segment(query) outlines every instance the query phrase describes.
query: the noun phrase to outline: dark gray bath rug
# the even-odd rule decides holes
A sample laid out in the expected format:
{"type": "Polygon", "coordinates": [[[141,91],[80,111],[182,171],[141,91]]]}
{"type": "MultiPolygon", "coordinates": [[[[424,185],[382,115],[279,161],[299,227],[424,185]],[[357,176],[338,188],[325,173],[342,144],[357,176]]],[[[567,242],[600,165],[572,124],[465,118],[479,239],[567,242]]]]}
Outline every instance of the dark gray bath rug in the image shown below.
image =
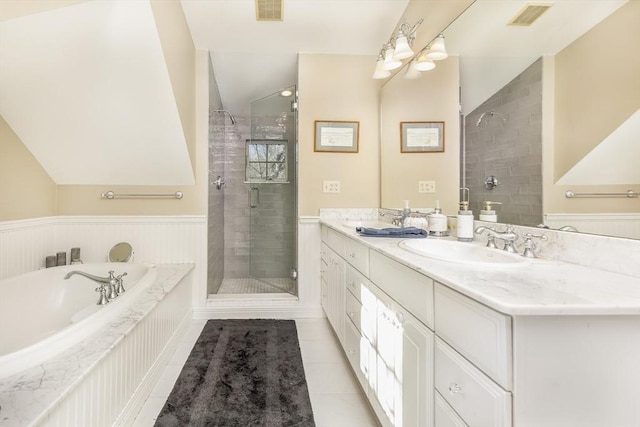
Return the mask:
{"type": "Polygon", "coordinates": [[[174,387],[156,421],[155,426],[270,427],[315,427],[300,353],[296,327],[294,320],[209,320],[203,330],[186,362],[174,387]]]}

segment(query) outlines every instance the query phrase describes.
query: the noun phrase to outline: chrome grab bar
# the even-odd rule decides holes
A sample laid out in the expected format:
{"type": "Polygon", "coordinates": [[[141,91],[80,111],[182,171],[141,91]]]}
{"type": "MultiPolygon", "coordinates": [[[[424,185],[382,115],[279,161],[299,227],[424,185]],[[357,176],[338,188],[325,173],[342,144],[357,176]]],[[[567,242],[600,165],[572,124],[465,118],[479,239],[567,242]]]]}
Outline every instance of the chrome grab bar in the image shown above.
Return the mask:
{"type": "Polygon", "coordinates": [[[138,194],[117,194],[112,191],[108,191],[101,194],[101,198],[105,199],[126,198],[171,198],[182,199],[184,195],[182,192],[178,191],[174,193],[164,194],[161,193],[157,194],[142,193],[138,194]]]}
{"type": "Polygon", "coordinates": [[[614,197],[618,197],[622,196],[630,198],[634,198],[639,196],[640,192],[634,192],[633,190],[629,190],[625,192],[595,193],[597,192],[589,193],[578,193],[568,189],[565,193],[565,198],[582,197],[580,196],[587,197],[608,197],[612,196],[614,197]]]}

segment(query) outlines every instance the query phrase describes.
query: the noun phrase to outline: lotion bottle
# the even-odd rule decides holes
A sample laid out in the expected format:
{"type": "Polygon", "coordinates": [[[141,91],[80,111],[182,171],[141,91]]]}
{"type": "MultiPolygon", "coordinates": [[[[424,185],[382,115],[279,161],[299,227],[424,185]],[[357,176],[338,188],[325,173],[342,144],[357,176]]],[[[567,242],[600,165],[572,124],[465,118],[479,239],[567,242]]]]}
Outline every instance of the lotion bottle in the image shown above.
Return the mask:
{"type": "Polygon", "coordinates": [[[474,219],[472,211],[468,210],[468,206],[469,202],[464,200],[460,202],[460,208],[458,212],[457,219],[457,240],[464,242],[471,242],[473,239],[474,227],[474,219]]]}

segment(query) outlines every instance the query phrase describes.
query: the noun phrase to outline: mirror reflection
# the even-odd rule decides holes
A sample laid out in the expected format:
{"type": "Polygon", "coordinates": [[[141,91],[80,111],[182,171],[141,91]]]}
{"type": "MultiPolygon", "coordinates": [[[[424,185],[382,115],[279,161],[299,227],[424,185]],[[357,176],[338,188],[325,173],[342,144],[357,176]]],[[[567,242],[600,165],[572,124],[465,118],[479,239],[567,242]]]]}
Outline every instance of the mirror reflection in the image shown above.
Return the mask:
{"type": "Polygon", "coordinates": [[[407,79],[403,69],[383,86],[381,111],[382,207],[398,207],[408,198],[412,208],[433,207],[438,200],[446,214],[456,214],[460,186],[470,188],[470,206],[477,220],[486,201],[491,201],[499,222],[533,226],[543,224],[556,229],[569,224],[584,232],[640,238],[640,199],[626,196],[626,191],[640,191],[640,58],[640,1],[589,2],[568,0],[546,3],[552,7],[531,11],[526,1],[477,0],[457,19],[443,31],[449,58],[436,63],[435,69],[423,72],[414,79],[407,79]],[[445,120],[445,153],[400,153],[399,122],[445,120]],[[435,181],[436,193],[419,193],[419,184],[421,180],[435,181]],[[568,190],[582,194],[617,194],[608,196],[565,197],[568,190]],[[528,22],[512,23],[525,17],[528,22]]]}

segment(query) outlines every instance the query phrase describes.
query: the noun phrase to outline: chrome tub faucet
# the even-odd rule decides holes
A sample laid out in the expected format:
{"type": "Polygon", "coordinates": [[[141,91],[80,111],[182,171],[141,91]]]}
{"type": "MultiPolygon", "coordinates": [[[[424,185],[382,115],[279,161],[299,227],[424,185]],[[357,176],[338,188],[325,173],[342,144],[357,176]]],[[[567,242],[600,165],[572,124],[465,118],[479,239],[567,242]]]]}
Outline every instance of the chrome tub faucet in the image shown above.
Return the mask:
{"type": "Polygon", "coordinates": [[[80,275],[101,284],[99,287],[94,290],[100,294],[97,305],[104,305],[117,297],[121,293],[125,292],[122,279],[123,276],[127,275],[126,272],[116,277],[113,270],[108,272],[109,276],[107,277],[103,277],[97,276],[77,270],[73,270],[65,275],[64,279],[66,280],[75,275],[80,275]]]}

